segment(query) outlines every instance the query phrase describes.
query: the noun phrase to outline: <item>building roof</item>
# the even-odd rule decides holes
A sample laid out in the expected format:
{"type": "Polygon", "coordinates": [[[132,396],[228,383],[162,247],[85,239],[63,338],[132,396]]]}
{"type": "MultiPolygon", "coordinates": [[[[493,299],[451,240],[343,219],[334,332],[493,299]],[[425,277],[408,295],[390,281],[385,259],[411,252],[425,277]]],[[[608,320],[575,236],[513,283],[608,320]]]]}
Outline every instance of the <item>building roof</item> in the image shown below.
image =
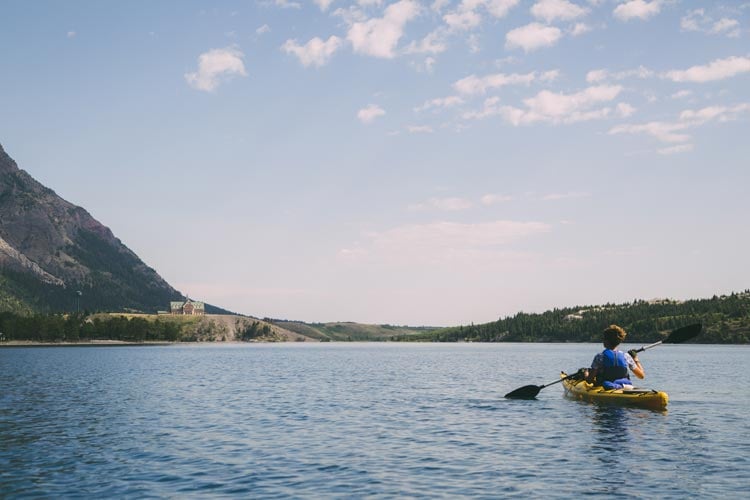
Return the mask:
{"type": "Polygon", "coordinates": [[[190,302],[195,309],[202,310],[206,307],[203,302],[193,301],[188,299],[188,301],[170,301],[170,309],[174,310],[175,309],[179,309],[183,308],[186,303],[190,302]]]}

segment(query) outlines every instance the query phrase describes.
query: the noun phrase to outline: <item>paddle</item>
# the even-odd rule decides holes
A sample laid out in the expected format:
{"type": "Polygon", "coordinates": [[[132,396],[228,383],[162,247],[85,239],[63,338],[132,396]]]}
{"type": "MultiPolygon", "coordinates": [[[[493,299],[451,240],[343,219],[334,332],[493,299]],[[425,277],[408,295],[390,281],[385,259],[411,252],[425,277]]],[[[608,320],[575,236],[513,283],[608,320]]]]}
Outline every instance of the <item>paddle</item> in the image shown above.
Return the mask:
{"type": "Polygon", "coordinates": [[[535,385],[527,385],[510,392],[503,397],[513,399],[533,399],[544,388],[561,382],[568,379],[574,378],[580,375],[582,377],[581,369],[579,372],[563,377],[553,382],[541,386],[535,385]]]}
{"type": "MultiPolygon", "coordinates": [[[[635,350],[636,353],[644,351],[662,344],[670,344],[682,343],[695,337],[702,331],[702,325],[698,323],[679,328],[673,331],[666,338],[662,340],[635,350]]],[[[580,376],[582,370],[555,381],[541,386],[535,385],[527,385],[510,392],[503,397],[513,399],[533,399],[544,388],[566,380],[580,376]]]]}
{"type": "Polygon", "coordinates": [[[661,344],[671,344],[682,343],[695,337],[702,331],[702,324],[697,323],[682,327],[671,332],[666,338],[662,340],[635,350],[636,353],[645,351],[646,350],[657,346],[661,344]]]}

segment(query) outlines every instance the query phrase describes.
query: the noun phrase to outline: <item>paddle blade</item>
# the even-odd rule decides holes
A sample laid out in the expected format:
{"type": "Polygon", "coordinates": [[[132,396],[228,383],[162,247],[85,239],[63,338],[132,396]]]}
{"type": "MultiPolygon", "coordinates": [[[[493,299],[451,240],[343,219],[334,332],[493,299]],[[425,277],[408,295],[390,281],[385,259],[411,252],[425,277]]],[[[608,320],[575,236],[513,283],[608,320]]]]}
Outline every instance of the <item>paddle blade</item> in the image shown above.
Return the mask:
{"type": "Polygon", "coordinates": [[[670,333],[667,338],[662,341],[662,343],[681,343],[691,339],[697,336],[701,332],[702,328],[702,324],[696,323],[697,324],[688,325],[675,330],[670,333]]]}
{"type": "Polygon", "coordinates": [[[522,387],[508,393],[503,397],[513,399],[531,399],[535,398],[540,391],[544,387],[535,385],[528,385],[523,387],[522,387]]]}

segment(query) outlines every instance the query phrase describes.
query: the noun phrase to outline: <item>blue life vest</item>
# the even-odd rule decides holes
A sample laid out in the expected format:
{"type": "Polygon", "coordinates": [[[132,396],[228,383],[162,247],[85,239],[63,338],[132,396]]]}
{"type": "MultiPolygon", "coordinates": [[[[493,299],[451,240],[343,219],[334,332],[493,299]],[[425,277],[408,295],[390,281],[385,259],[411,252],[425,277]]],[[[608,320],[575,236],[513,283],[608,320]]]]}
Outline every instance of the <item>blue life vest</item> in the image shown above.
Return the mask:
{"type": "Polygon", "coordinates": [[[603,369],[597,376],[597,382],[602,385],[608,386],[607,382],[611,383],[615,383],[619,385],[624,383],[621,379],[626,379],[629,384],[627,360],[626,361],[624,352],[606,349],[602,352],[603,358],[603,369]]]}

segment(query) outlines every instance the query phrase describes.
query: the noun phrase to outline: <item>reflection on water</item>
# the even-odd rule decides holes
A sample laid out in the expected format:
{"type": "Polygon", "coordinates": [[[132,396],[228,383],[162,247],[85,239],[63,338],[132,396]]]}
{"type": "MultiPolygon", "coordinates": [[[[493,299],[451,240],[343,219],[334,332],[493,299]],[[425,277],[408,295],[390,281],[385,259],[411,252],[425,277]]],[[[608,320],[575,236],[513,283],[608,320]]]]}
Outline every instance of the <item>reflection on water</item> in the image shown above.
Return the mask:
{"type": "Polygon", "coordinates": [[[596,442],[592,447],[595,456],[604,463],[617,465],[617,457],[627,449],[627,444],[630,438],[628,434],[628,409],[620,407],[597,405],[593,405],[592,423],[592,427],[596,432],[596,442]]]}

